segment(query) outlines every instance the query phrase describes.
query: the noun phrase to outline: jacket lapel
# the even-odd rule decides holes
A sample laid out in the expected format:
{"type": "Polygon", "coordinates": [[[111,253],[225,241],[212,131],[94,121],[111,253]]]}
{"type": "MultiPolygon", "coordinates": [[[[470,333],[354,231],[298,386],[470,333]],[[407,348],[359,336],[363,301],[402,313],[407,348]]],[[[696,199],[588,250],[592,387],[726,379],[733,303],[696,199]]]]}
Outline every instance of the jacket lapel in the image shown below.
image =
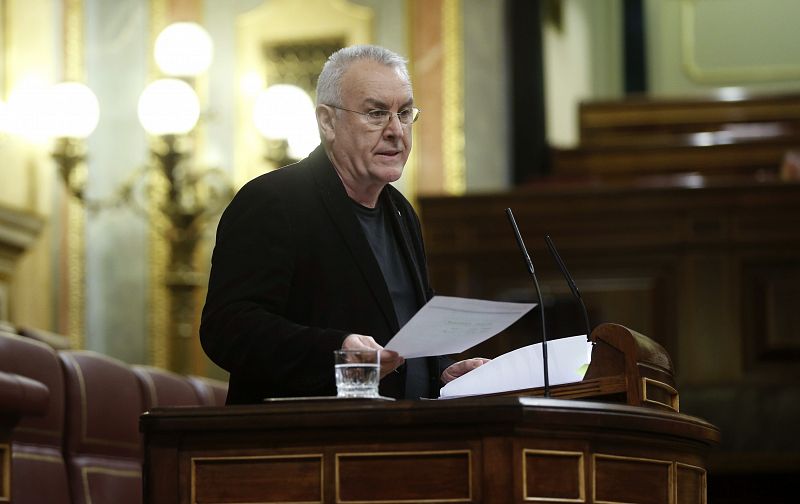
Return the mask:
{"type": "Polygon", "coordinates": [[[397,318],[391,298],[382,273],[358,220],[352,208],[352,204],[337,173],[325,154],[324,149],[320,146],[311,155],[315,162],[311,163],[312,173],[317,190],[320,195],[325,207],[352,256],[353,260],[368,286],[382,313],[392,334],[396,333],[399,328],[397,318]]]}
{"type": "Polygon", "coordinates": [[[405,218],[391,196],[391,191],[387,189],[383,195],[387,199],[391,215],[391,221],[394,228],[395,234],[398,238],[404,259],[411,275],[412,282],[419,306],[424,305],[427,301],[420,267],[412,246],[410,233],[406,224],[405,218]]]}

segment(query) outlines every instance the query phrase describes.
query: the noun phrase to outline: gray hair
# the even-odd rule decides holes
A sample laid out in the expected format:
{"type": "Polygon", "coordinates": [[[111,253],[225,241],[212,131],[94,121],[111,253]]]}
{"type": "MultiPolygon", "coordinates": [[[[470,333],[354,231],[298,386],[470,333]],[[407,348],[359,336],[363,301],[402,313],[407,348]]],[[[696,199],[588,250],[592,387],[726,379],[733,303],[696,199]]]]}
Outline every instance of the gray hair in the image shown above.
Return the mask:
{"type": "Polygon", "coordinates": [[[407,60],[398,54],[385,48],[372,45],[356,45],[340,49],[332,54],[324,65],[318,79],[316,91],[316,98],[317,104],[336,105],[341,107],[341,80],[344,74],[351,64],[357,61],[367,59],[396,69],[403,78],[410,83],[410,78],[407,67],[407,60]]]}

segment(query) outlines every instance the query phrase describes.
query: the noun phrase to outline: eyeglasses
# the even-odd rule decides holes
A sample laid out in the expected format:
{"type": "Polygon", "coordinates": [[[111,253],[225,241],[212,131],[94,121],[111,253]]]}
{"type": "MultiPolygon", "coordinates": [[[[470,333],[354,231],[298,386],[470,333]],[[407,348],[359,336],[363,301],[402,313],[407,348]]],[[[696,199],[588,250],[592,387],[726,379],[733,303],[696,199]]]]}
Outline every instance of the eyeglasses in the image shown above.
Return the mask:
{"type": "Polygon", "coordinates": [[[401,124],[405,125],[409,125],[415,122],[419,117],[420,109],[414,107],[403,109],[395,113],[389,110],[377,109],[370,110],[366,112],[361,112],[333,105],[327,105],[333,108],[358,114],[364,116],[371,125],[383,128],[388,124],[392,116],[396,115],[401,124]]]}

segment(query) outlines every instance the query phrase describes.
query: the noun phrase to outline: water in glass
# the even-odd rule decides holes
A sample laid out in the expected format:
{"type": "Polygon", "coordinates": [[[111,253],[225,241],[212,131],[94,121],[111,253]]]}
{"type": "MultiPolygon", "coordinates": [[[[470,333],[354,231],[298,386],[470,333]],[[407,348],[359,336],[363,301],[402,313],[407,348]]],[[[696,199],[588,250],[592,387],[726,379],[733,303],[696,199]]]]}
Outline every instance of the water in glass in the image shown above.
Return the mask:
{"type": "Polygon", "coordinates": [[[378,363],[358,363],[353,363],[335,364],[335,371],[337,394],[338,397],[378,397],[379,372],[380,366],[378,363]]]}

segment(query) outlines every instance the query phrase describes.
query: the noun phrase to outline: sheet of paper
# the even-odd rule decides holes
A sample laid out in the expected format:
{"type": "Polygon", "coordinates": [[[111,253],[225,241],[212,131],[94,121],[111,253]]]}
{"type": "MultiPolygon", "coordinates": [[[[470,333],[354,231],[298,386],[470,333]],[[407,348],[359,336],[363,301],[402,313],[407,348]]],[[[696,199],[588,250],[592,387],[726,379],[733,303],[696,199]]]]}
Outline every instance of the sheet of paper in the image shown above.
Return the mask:
{"type": "Polygon", "coordinates": [[[435,296],[388,342],[385,348],[396,352],[405,358],[411,358],[453,354],[462,352],[490,338],[506,328],[534,307],[536,303],[519,303],[490,301],[441,296],[435,296]]]}
{"type": "MultiPolygon", "coordinates": [[[[538,387],[544,386],[542,363],[543,363],[541,342],[517,349],[497,357],[484,365],[446,384],[440,391],[440,398],[449,398],[494,393],[538,387]]],[[[591,358],[591,346],[585,335],[571,337],[548,341],[549,383],[553,385],[574,382],[582,380],[591,358]]]]}

